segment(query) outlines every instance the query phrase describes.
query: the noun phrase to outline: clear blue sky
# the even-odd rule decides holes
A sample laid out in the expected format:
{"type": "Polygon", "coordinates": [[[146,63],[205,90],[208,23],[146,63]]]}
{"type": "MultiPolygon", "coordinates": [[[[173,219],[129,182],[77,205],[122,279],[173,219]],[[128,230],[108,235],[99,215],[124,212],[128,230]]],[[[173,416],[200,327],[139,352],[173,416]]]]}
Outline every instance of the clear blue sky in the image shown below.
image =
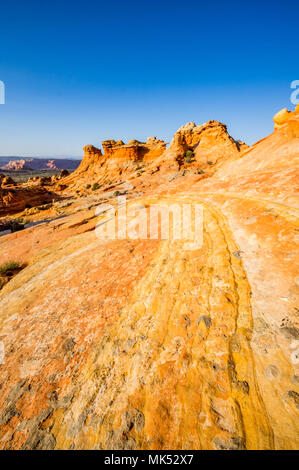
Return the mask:
{"type": "Polygon", "coordinates": [[[0,155],[82,156],[82,146],[88,144],[100,145],[101,141],[108,138],[127,140],[133,138],[142,140],[153,135],[169,141],[176,129],[190,120],[200,124],[212,118],[226,123],[232,136],[252,143],[273,131],[272,117],[281,107],[295,108],[290,102],[290,82],[299,78],[298,18],[299,4],[294,0],[210,1],[113,1],[38,1],[22,1],[1,2],[0,51],[0,79],[6,84],[6,105],[0,105],[0,155]]]}

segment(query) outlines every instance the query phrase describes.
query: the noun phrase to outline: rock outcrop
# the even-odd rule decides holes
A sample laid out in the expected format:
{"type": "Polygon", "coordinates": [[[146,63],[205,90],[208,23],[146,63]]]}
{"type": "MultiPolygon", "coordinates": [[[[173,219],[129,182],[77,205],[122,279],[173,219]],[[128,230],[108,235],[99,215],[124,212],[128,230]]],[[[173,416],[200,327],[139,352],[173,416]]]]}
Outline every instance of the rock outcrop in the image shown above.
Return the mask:
{"type": "Polygon", "coordinates": [[[167,143],[154,137],[149,137],[146,142],[140,142],[136,140],[132,140],[125,144],[122,141],[108,140],[102,142],[104,153],[103,155],[101,150],[91,145],[85,146],[83,159],[78,169],[63,181],[70,189],[86,188],[86,184],[90,186],[94,183],[101,185],[105,184],[125,178],[137,171],[144,166],[148,166],[162,155],[165,150],[167,143]]]}
{"type": "Polygon", "coordinates": [[[40,185],[36,187],[32,187],[28,188],[15,185],[17,186],[8,186],[10,187],[2,186],[0,189],[0,217],[10,215],[18,212],[22,212],[26,207],[34,207],[39,205],[43,203],[49,202],[57,198],[56,194],[49,191],[48,189],[44,188],[40,185]]]}
{"type": "Polygon", "coordinates": [[[0,174],[0,186],[4,187],[5,186],[14,185],[15,183],[14,181],[10,176],[6,176],[2,174],[0,174]]]}
{"type": "Polygon", "coordinates": [[[136,140],[132,140],[125,144],[121,141],[109,140],[102,142],[105,157],[110,161],[115,159],[118,162],[150,162],[154,160],[161,155],[164,151],[166,147],[166,143],[162,140],[158,140],[155,136],[147,139],[146,143],[140,142],[136,140]]]}
{"type": "Polygon", "coordinates": [[[165,173],[174,170],[185,169],[190,172],[212,174],[217,166],[226,160],[240,155],[248,146],[243,142],[234,140],[228,133],[225,125],[217,121],[210,121],[202,125],[198,126],[191,122],[180,128],[175,134],[168,149],[165,142],[154,137],[149,137],[145,143],[133,139],[126,144],[121,141],[107,140],[102,142],[104,154],[97,148],[91,145],[84,147],[84,157],[78,169],[64,181],[68,188],[74,190],[90,190],[95,182],[99,187],[137,176],[144,173],[149,176],[158,171],[165,173]]]}
{"type": "Polygon", "coordinates": [[[236,141],[228,134],[226,125],[214,120],[198,126],[194,122],[190,122],[178,129],[174,136],[170,146],[157,162],[159,166],[167,165],[182,166],[187,164],[187,167],[194,167],[201,170],[209,170],[209,166],[214,166],[226,160],[237,156],[249,147],[244,142],[236,141]]]}
{"type": "Polygon", "coordinates": [[[293,112],[287,110],[287,108],[283,109],[274,116],[274,121],[275,125],[274,128],[280,132],[286,134],[289,138],[295,137],[299,138],[299,104],[293,112]]]}
{"type": "MultiPolygon", "coordinates": [[[[165,171],[142,174],[127,187],[129,204],[148,212],[153,205],[162,204],[167,207],[200,206],[202,211],[202,244],[191,251],[182,239],[125,237],[104,240],[97,238],[95,228],[107,225],[112,217],[96,216],[96,207],[104,201],[117,209],[117,195],[99,191],[80,199],[67,199],[56,204],[58,218],[0,238],[0,249],[3,262],[14,260],[25,267],[0,290],[0,336],[5,353],[0,369],[0,449],[7,449],[283,449],[298,449],[299,364],[298,277],[298,196],[296,189],[298,178],[299,139],[296,133],[298,111],[277,124],[272,134],[243,152],[226,135],[221,125],[213,124],[200,132],[192,125],[182,129],[171,144],[174,157],[191,148],[200,163],[218,155],[213,175],[204,179],[195,172],[174,171],[167,173],[170,156],[166,150],[161,161],[165,171]],[[216,134],[222,147],[218,154],[215,138],[216,134]]],[[[89,176],[108,172],[105,157],[98,149],[88,147],[84,167],[89,176]]]]}

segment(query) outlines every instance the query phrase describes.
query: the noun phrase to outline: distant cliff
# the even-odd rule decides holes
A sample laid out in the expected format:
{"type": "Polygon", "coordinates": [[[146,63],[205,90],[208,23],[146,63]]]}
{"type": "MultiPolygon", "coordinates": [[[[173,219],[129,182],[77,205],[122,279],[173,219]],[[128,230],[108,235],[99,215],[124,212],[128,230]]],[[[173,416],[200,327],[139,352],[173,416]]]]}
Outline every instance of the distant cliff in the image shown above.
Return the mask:
{"type": "Polygon", "coordinates": [[[75,170],[79,166],[80,162],[79,160],[67,159],[55,159],[33,158],[20,158],[12,157],[14,158],[6,157],[0,157],[0,169],[5,170],[19,171],[22,170],[57,170],[66,169],[75,170]]]}

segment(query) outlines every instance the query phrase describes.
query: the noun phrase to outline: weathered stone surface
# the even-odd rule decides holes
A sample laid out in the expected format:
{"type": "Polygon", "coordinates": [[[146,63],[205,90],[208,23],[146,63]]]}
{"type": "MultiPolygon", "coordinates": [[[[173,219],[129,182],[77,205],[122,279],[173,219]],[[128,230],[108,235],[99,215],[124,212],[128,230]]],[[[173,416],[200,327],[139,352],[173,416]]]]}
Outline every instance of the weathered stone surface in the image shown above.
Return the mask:
{"type": "MultiPolygon", "coordinates": [[[[73,198],[56,204],[57,214],[52,221],[0,238],[1,257],[6,261],[14,256],[27,266],[0,290],[0,340],[4,343],[5,357],[0,369],[1,404],[0,409],[0,448],[5,449],[243,449],[298,449],[298,398],[299,394],[298,333],[298,200],[297,195],[299,140],[296,134],[299,113],[294,113],[269,136],[243,152],[237,151],[237,144],[226,140],[222,148],[236,149],[216,165],[210,177],[180,170],[169,171],[170,166],[133,176],[126,188],[128,200],[146,207],[157,202],[167,205],[178,203],[203,205],[203,246],[195,250],[186,250],[182,240],[98,240],[93,229],[97,221],[94,210],[100,202],[116,203],[115,183],[81,199],[73,198]]],[[[90,158],[98,161],[97,176],[101,175],[103,155],[96,149],[89,149],[90,158]]],[[[202,134],[196,131],[188,144],[193,148],[203,140],[193,141],[202,134]]]]}
{"type": "Polygon", "coordinates": [[[118,141],[110,140],[102,142],[105,158],[110,159],[115,159],[126,162],[131,161],[137,162],[144,161],[150,162],[160,156],[164,151],[166,147],[166,143],[161,140],[156,139],[155,137],[150,137],[152,138],[148,138],[146,143],[140,142],[136,140],[131,140],[128,144],[124,144],[122,141],[118,141]]]}
{"type": "Polygon", "coordinates": [[[160,158],[157,163],[159,165],[175,165],[180,167],[184,165],[188,167],[195,167],[204,170],[210,170],[210,167],[222,162],[227,159],[237,156],[249,147],[242,142],[236,141],[228,134],[226,125],[212,120],[198,127],[194,122],[190,122],[180,128],[175,134],[170,146],[160,158]],[[192,156],[189,162],[186,156],[186,152],[191,152],[192,156]]]}
{"type": "Polygon", "coordinates": [[[85,146],[83,159],[78,169],[67,178],[63,180],[70,190],[77,190],[84,193],[93,191],[92,185],[95,183],[102,187],[105,185],[118,182],[137,172],[145,167],[149,166],[152,162],[156,161],[165,150],[166,146],[165,142],[154,137],[149,137],[146,142],[140,142],[136,140],[132,140],[125,144],[122,141],[108,140],[102,142],[104,153],[103,155],[101,150],[91,145],[85,146]]]}
{"type": "Polygon", "coordinates": [[[4,186],[0,189],[0,217],[23,211],[27,207],[32,207],[40,205],[43,203],[49,202],[53,199],[56,198],[56,194],[51,192],[47,189],[42,187],[28,188],[17,185],[15,186],[12,185],[8,187],[4,186]]]}
{"type": "Polygon", "coordinates": [[[0,175],[0,179],[1,185],[2,187],[10,185],[14,185],[15,183],[13,179],[11,177],[3,175],[0,175]]]}

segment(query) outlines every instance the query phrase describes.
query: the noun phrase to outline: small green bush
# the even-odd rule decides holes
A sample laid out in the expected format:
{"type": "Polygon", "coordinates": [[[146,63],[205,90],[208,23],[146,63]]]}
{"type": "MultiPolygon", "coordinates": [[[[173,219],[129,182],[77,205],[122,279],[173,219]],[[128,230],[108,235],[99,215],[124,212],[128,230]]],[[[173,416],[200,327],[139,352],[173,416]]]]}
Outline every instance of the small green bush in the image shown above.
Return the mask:
{"type": "Polygon", "coordinates": [[[186,163],[192,163],[193,159],[194,159],[194,155],[192,150],[187,150],[185,153],[185,158],[184,156],[186,163]]]}
{"type": "Polygon", "coordinates": [[[25,226],[26,225],[30,223],[30,220],[26,218],[20,218],[16,220],[21,224],[25,226]]]}
{"type": "Polygon", "coordinates": [[[14,271],[21,268],[20,264],[16,262],[12,261],[10,262],[5,263],[1,265],[0,266],[0,275],[5,275],[10,271],[14,271]]]}
{"type": "Polygon", "coordinates": [[[86,190],[87,189],[91,188],[91,184],[87,184],[86,186],[86,190]]]}
{"type": "Polygon", "coordinates": [[[94,183],[92,186],[92,191],[94,191],[100,188],[100,185],[98,183],[94,183]]]}

